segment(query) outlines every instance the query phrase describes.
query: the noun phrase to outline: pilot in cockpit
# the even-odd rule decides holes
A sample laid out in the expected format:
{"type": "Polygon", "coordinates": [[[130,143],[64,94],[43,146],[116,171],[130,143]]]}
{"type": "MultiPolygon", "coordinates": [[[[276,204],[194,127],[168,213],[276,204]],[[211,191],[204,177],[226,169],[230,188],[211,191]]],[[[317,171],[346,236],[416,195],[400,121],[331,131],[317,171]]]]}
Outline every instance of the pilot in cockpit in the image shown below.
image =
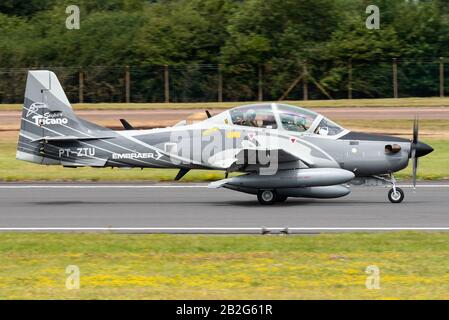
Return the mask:
{"type": "Polygon", "coordinates": [[[244,118],[243,125],[248,126],[255,127],[259,127],[259,126],[256,120],[256,114],[255,110],[251,109],[247,111],[246,111],[244,115],[244,118]]]}
{"type": "Polygon", "coordinates": [[[233,117],[233,123],[236,125],[244,125],[244,114],[241,112],[236,112],[233,117]]]}
{"type": "Polygon", "coordinates": [[[301,116],[295,115],[294,118],[294,124],[299,130],[296,131],[306,131],[308,130],[307,125],[306,127],[307,122],[305,118],[301,116]]]}

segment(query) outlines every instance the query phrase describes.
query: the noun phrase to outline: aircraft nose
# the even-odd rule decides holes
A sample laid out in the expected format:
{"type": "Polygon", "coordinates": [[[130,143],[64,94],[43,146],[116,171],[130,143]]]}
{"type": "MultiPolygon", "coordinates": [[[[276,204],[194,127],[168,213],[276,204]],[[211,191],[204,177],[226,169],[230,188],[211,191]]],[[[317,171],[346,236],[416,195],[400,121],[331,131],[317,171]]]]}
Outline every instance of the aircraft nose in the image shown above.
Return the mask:
{"type": "Polygon", "coordinates": [[[434,151],[434,149],[430,146],[427,144],[423,143],[419,141],[418,142],[415,147],[416,149],[416,156],[418,157],[422,157],[434,151]]]}

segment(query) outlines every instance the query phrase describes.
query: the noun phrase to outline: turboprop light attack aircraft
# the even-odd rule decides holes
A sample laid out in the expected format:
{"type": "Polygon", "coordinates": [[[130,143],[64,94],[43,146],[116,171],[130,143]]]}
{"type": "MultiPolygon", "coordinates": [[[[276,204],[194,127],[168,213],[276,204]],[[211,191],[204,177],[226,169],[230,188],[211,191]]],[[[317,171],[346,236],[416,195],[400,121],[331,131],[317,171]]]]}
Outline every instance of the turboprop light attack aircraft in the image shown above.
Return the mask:
{"type": "Polygon", "coordinates": [[[256,195],[260,203],[265,205],[285,201],[288,197],[331,198],[341,197],[350,193],[349,183],[374,185],[380,181],[393,185],[387,196],[392,203],[401,203],[405,193],[397,186],[393,174],[406,167],[411,159],[413,163],[413,183],[416,184],[417,159],[433,151],[431,147],[418,141],[418,121],[415,120],[412,140],[349,131],[321,115],[306,109],[278,103],[269,103],[241,106],[213,116],[207,111],[208,119],[190,125],[183,121],[172,127],[148,130],[136,130],[122,118],[123,131],[114,131],[83,120],[76,116],[55,74],[49,71],[30,71],[28,75],[16,158],[44,165],[61,165],[65,167],[178,168],[179,172],[175,180],[181,179],[189,170],[196,169],[224,170],[226,179],[211,183],[210,187],[225,188],[256,195]],[[239,172],[243,174],[227,178],[229,172],[239,172]]]}

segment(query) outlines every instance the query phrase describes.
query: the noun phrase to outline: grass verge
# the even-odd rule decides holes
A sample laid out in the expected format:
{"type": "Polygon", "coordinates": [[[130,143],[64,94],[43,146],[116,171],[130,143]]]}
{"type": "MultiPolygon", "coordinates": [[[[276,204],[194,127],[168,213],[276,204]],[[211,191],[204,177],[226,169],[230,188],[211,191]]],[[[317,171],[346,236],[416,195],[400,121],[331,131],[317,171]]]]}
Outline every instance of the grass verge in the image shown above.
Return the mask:
{"type": "Polygon", "coordinates": [[[405,233],[362,234],[327,234],[308,236],[217,236],[86,234],[0,234],[0,299],[272,299],[449,299],[449,233],[405,233]],[[80,270],[80,290],[68,290],[65,286],[67,276],[65,272],[68,265],[77,265],[80,270]],[[366,268],[373,265],[380,269],[380,290],[368,290],[365,285],[367,277],[366,268]]]}
{"type": "MultiPolygon", "coordinates": [[[[359,131],[373,133],[392,135],[402,135],[410,139],[412,138],[413,120],[401,119],[391,119],[387,120],[383,119],[375,119],[369,120],[355,119],[347,120],[339,119],[335,121],[342,126],[352,131],[359,131]]],[[[426,139],[426,137],[436,138],[443,137],[449,137],[449,120],[445,119],[421,119],[419,122],[419,129],[420,139],[426,139]]]]}
{"type": "MultiPolygon", "coordinates": [[[[0,181],[5,181],[9,182],[16,181],[172,181],[176,175],[177,170],[165,169],[131,169],[127,170],[104,168],[105,169],[91,168],[79,168],[75,169],[65,168],[58,166],[43,166],[16,160],[15,157],[16,143],[9,140],[0,140],[0,181]]],[[[441,139],[428,139],[423,141],[429,143],[435,150],[434,152],[420,160],[418,175],[419,179],[435,180],[442,179],[449,179],[449,140],[441,139]]],[[[193,170],[184,177],[183,181],[187,182],[206,181],[211,181],[223,179],[225,173],[215,171],[193,170]]],[[[408,168],[398,173],[398,177],[402,179],[410,178],[412,169],[408,168]]]]}
{"type": "MultiPolygon", "coordinates": [[[[322,100],[294,101],[284,101],[283,103],[306,107],[449,107],[449,98],[430,97],[432,98],[410,98],[388,99],[360,99],[322,100]]],[[[75,110],[135,110],[158,109],[225,109],[245,104],[258,103],[258,102],[245,101],[243,102],[220,102],[188,103],[122,103],[74,104],[75,110]]],[[[0,110],[9,111],[16,111],[21,110],[22,104],[1,104],[0,110]]]]}

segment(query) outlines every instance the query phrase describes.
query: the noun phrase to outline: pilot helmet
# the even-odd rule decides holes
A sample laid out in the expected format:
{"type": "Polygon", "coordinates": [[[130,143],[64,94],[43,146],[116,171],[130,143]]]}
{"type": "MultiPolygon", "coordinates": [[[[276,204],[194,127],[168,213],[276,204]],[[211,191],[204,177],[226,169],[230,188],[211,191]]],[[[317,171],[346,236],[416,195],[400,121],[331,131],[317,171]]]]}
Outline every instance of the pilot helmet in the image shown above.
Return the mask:
{"type": "Polygon", "coordinates": [[[244,118],[244,116],[242,112],[237,112],[239,113],[236,113],[234,117],[235,117],[236,120],[243,120],[244,118]]]}
{"type": "Polygon", "coordinates": [[[304,117],[300,116],[296,116],[295,115],[294,120],[295,125],[300,126],[305,126],[306,124],[306,119],[304,117]]]}
{"type": "Polygon", "coordinates": [[[245,120],[247,121],[251,121],[255,120],[256,116],[256,113],[254,109],[249,109],[251,110],[246,111],[245,116],[245,120]]]}

